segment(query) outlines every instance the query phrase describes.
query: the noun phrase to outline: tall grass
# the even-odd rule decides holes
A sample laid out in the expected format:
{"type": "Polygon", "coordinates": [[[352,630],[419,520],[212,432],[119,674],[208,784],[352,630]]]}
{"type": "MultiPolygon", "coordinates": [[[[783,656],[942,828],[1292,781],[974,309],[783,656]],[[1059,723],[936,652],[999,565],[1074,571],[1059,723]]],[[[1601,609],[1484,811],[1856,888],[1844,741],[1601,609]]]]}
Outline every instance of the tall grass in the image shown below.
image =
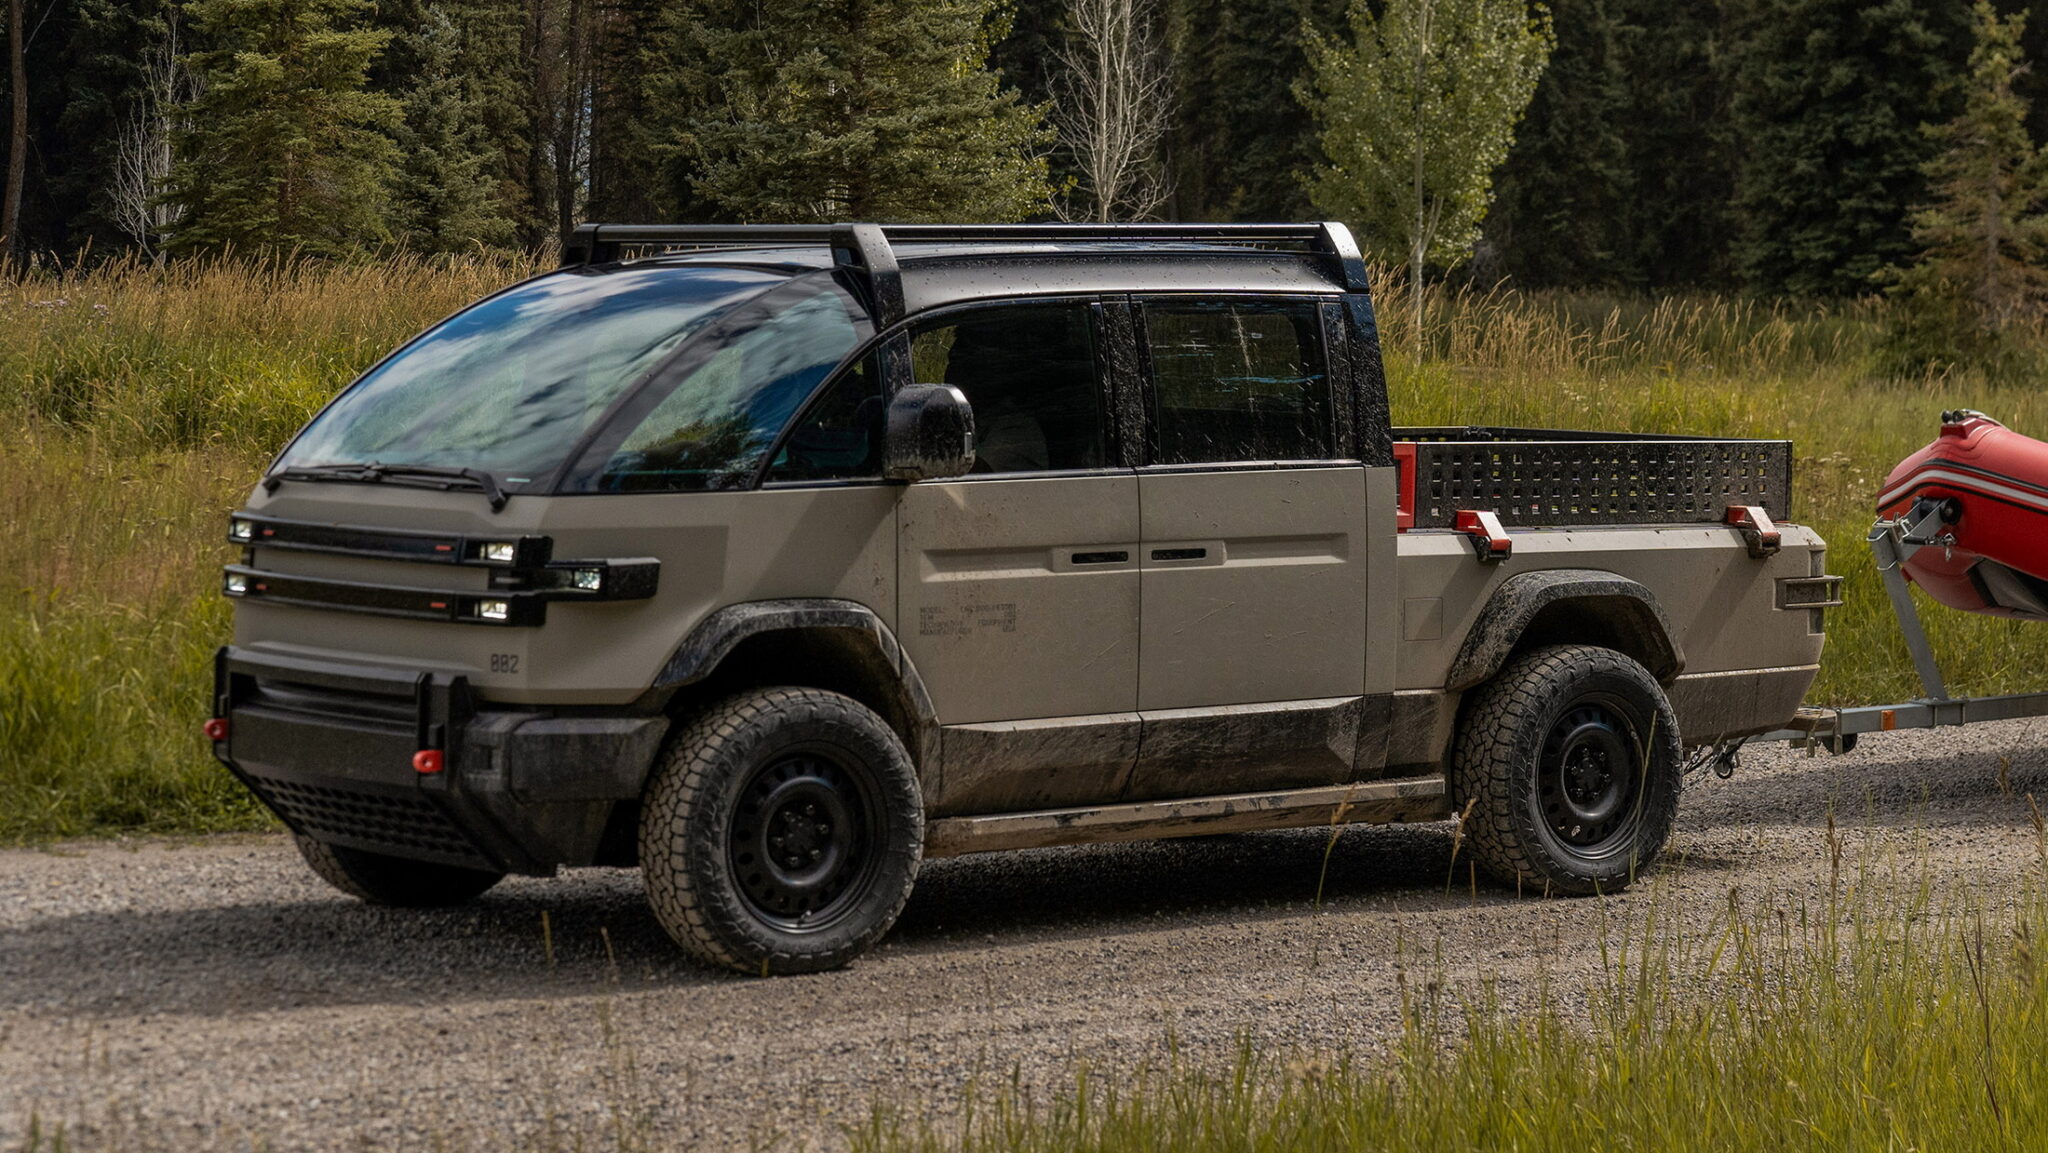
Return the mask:
{"type": "MultiPolygon", "coordinates": [[[[0,540],[8,555],[0,631],[0,841],[117,828],[225,827],[258,819],[208,761],[192,726],[204,713],[204,654],[225,636],[226,614],[214,592],[222,517],[244,497],[266,458],[333,392],[399,342],[467,301],[537,270],[513,257],[442,261],[399,257],[368,263],[116,262],[81,271],[28,271],[0,283],[0,540]]],[[[1414,424],[1490,423],[1792,438],[1796,445],[1795,514],[1831,539],[1831,570],[1848,576],[1848,606],[1830,613],[1830,649],[1814,699],[1838,704],[1912,696],[1919,690],[1862,543],[1875,491],[1891,464],[1932,437],[1941,408],[1978,407],[2022,429],[2048,435],[2048,399],[2035,380],[1974,374],[1897,380],[1879,371],[1888,305],[1765,303],[1711,296],[1656,299],[1482,291],[1436,294],[1422,339],[1409,330],[1397,286],[1381,302],[1396,420],[1414,424]]],[[[1936,610],[1927,614],[1935,647],[1959,693],[2031,689],[2048,663],[2048,628],[1936,610]]]]}
{"type": "Polygon", "coordinates": [[[152,265],[132,258],[71,272],[32,272],[0,284],[0,413],[45,425],[93,432],[100,447],[114,451],[227,448],[246,455],[273,453],[333,392],[406,338],[469,301],[537,271],[529,259],[500,256],[448,261],[396,254],[388,260],[336,265],[284,258],[253,262],[218,259],[152,265]]]}
{"type": "Polygon", "coordinates": [[[1595,973],[1557,975],[1533,1007],[1507,1006],[1487,995],[1456,1005],[1429,972],[1403,984],[1404,1030],[1385,1057],[1271,1054],[1247,1044],[1224,1069],[1179,1059],[1139,1072],[1082,1069],[1047,1101],[1009,1085],[979,1094],[960,1122],[941,1125],[882,1106],[851,1140],[857,1153],[1031,1153],[1035,1151],[1474,1150],[1558,1151],[2001,1150],[2036,1148],[2048,1124],[2048,991],[2040,974],[2038,929],[2048,909],[2038,890],[2018,899],[1940,895],[1926,876],[1861,884],[1838,898],[1745,900],[1734,891],[1703,933],[1657,919],[1624,930],[1595,973]]]}
{"type": "Polygon", "coordinates": [[[439,263],[404,257],[373,264],[191,262],[158,267],[130,260],[72,273],[37,272],[0,284],[0,552],[8,561],[0,580],[0,843],[113,830],[208,830],[261,825],[267,818],[214,762],[195,726],[207,716],[211,653],[228,635],[229,609],[216,592],[226,514],[242,502],[266,460],[333,392],[396,344],[467,301],[533,272],[529,262],[495,258],[439,263]]]}

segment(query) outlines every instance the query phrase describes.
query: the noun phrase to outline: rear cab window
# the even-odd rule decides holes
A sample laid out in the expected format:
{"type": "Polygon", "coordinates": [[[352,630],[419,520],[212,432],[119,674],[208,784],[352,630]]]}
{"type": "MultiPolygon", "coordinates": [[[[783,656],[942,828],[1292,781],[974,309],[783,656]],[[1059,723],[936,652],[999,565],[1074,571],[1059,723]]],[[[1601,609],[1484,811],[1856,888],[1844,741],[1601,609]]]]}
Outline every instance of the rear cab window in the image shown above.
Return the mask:
{"type": "Polygon", "coordinates": [[[1145,300],[1141,306],[1150,372],[1147,394],[1149,462],[1156,466],[1257,462],[1326,461],[1339,455],[1330,371],[1319,301],[1280,298],[1225,300],[1145,300]]]}

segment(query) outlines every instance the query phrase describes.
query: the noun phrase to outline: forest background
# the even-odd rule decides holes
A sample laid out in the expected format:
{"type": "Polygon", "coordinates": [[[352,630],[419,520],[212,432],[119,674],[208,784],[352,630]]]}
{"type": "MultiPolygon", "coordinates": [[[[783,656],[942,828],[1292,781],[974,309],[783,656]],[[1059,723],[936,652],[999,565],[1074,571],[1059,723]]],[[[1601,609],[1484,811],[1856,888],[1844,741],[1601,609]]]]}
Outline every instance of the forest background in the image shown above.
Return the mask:
{"type": "MultiPolygon", "coordinates": [[[[1345,32],[1345,0],[1016,0],[200,0],[7,0],[23,33],[20,76],[0,76],[0,104],[26,113],[5,154],[20,157],[14,253],[66,259],[133,249],[285,246],[315,253],[398,246],[429,253],[541,247],[578,221],[1031,217],[1088,211],[1079,136],[1060,105],[1081,71],[1072,33],[1092,6],[1141,25],[1123,69],[1157,79],[1133,98],[1153,120],[1140,162],[1158,195],[1118,213],[1182,220],[1288,220],[1318,216],[1309,178],[1323,157],[1319,125],[1305,102],[1312,35],[1345,32]],[[294,147],[313,157],[302,219],[248,187],[292,162],[294,147]],[[885,136],[923,154],[828,195],[821,174],[884,154],[860,136],[885,136]],[[1011,170],[948,173],[944,153],[1011,170]]],[[[1495,199],[1465,276],[1524,287],[1703,288],[1846,297],[1873,291],[1875,275],[1915,253],[1910,214],[1928,198],[1927,166],[1940,144],[1927,130],[1962,111],[1974,23],[1969,5],[1891,0],[1553,0],[1529,11],[1548,20],[1556,41],[1494,184],[1495,199]]],[[[2022,68],[2014,88],[2038,125],[2048,111],[2048,75],[2022,68]]],[[[2048,50],[2048,0],[2028,0],[2023,46],[2029,60],[2048,50]]]]}
{"type": "MultiPolygon", "coordinates": [[[[2029,126],[2048,118],[2048,80],[2027,64],[2048,49],[2048,0],[1969,5],[1905,0],[1552,0],[674,0],[4,0],[0,225],[13,257],[0,265],[0,595],[0,842],[108,832],[249,827],[267,819],[211,760],[200,731],[212,652],[229,636],[222,527],[278,448],[325,401],[390,348],[472,299],[545,268],[561,235],[580,220],[1346,219],[1370,251],[1396,420],[1791,438],[1796,452],[1795,516],[1828,536],[1849,603],[1834,611],[1816,704],[1900,700],[1918,689],[1861,539],[1886,470],[1931,437],[1942,408],[1975,407],[2036,435],[2048,431],[2048,166],[2029,126]]],[[[2048,661],[2048,627],[1942,612],[1929,625],[1957,692],[2036,690],[2048,661]]]]}

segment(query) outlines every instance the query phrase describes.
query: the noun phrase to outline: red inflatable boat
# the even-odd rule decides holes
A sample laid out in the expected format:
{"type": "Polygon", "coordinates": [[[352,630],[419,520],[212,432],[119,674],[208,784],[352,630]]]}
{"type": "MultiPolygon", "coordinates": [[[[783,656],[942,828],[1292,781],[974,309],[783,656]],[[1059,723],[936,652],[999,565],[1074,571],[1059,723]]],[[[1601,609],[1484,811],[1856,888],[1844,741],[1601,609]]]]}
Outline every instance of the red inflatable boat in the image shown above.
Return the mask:
{"type": "Polygon", "coordinates": [[[1905,575],[1941,604],[1969,611],[2011,617],[2048,619],[2048,444],[2019,434],[1980,413],[1964,410],[1945,413],[1937,440],[1900,463],[1887,479],[1878,502],[1879,517],[1917,522],[1935,512],[1910,543],[1922,545],[1903,562],[1905,575]]]}

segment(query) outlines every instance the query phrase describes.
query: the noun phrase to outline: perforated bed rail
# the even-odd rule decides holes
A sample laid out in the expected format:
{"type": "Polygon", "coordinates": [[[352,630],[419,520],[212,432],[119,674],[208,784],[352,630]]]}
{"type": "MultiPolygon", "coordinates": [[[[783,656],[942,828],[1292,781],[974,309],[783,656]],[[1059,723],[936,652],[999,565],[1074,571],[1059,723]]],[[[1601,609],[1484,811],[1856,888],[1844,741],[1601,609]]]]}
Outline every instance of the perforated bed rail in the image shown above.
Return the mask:
{"type": "Polygon", "coordinates": [[[1776,520],[1791,519],[1791,442],[1480,427],[1393,429],[1401,468],[1414,470],[1401,487],[1413,493],[1412,528],[1454,528],[1461,510],[1490,510],[1508,528],[1610,524],[1723,524],[1730,506],[1758,506],[1776,520]]]}

